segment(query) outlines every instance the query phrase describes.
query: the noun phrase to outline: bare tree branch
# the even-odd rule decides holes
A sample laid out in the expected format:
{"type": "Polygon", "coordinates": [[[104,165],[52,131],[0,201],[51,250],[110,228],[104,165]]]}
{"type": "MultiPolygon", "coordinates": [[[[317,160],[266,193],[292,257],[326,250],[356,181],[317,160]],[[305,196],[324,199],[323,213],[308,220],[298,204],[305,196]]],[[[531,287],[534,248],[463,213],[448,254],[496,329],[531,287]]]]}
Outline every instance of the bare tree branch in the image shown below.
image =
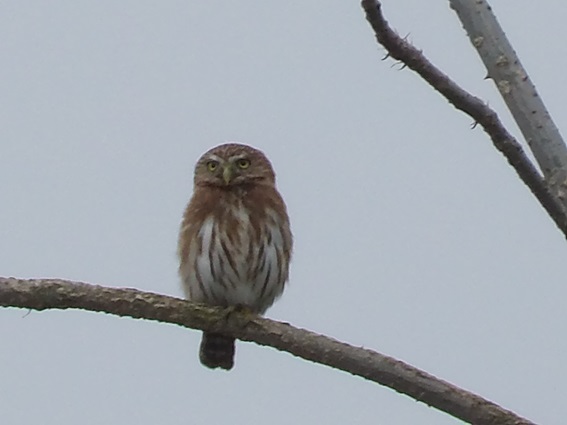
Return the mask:
{"type": "Polygon", "coordinates": [[[0,278],[0,306],[24,308],[37,310],[56,309],[80,309],[174,324],[189,328],[223,333],[245,341],[250,341],[290,353],[301,358],[342,370],[388,387],[470,423],[492,425],[525,425],[533,423],[512,413],[491,402],[439,379],[407,364],[368,349],[355,347],[322,335],[294,327],[288,324],[237,312],[227,313],[223,310],[196,304],[172,297],[130,289],[112,288],[56,279],[30,279],[0,278]]]}
{"type": "Polygon", "coordinates": [[[481,100],[463,89],[437,68],[418,50],[407,41],[396,34],[390,27],[382,14],[380,1],[374,0],[362,0],[361,4],[366,14],[366,18],[374,30],[377,40],[387,51],[389,56],[400,61],[417,73],[458,109],[472,117],[476,123],[480,124],[491,139],[495,147],[503,154],[522,180],[529,188],[563,233],[567,238],[567,213],[561,202],[550,191],[546,182],[524,152],[521,146],[506,129],[500,121],[496,113],[481,100]]]}
{"type": "MultiPolygon", "coordinates": [[[[536,89],[498,22],[489,5],[485,0],[472,1],[468,0],[449,0],[451,7],[457,14],[473,45],[478,52],[487,69],[489,77],[493,79],[536,159],[547,181],[557,183],[558,177],[563,183],[567,175],[567,148],[560,134],[536,89]]],[[[563,198],[564,205],[567,200],[563,198]]]]}

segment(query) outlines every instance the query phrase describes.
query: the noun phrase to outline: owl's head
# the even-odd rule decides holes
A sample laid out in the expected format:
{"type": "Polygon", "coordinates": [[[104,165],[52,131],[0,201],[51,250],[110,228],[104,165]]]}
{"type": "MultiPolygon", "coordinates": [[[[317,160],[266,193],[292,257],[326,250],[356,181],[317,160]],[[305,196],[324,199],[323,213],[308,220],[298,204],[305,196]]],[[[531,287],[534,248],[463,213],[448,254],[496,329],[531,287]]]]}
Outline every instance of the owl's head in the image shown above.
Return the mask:
{"type": "Polygon", "coordinates": [[[262,152],[250,146],[233,143],[229,143],[215,147],[204,153],[198,161],[195,168],[194,181],[195,185],[204,186],[215,186],[229,188],[234,186],[250,184],[262,184],[275,185],[275,175],[271,163],[262,152]]]}

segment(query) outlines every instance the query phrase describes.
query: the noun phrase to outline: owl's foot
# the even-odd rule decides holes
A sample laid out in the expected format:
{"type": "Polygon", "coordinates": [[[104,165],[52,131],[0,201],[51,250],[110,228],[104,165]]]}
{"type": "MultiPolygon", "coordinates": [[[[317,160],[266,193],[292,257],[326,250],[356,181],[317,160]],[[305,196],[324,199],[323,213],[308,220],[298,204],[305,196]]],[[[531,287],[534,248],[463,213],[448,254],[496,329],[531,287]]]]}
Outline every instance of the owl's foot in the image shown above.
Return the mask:
{"type": "Polygon", "coordinates": [[[235,316],[238,320],[237,324],[241,327],[245,327],[253,321],[257,316],[248,306],[242,305],[235,305],[224,308],[224,319],[227,323],[230,320],[235,320],[231,318],[235,316]]]}

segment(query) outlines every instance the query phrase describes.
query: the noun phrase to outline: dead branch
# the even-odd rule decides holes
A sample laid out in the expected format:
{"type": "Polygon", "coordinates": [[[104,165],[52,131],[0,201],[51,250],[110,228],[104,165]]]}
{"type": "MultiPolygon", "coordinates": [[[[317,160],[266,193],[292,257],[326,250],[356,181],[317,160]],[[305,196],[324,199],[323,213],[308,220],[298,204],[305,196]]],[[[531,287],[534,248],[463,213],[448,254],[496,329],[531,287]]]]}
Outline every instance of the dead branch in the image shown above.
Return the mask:
{"type": "Polygon", "coordinates": [[[188,328],[222,333],[236,338],[285,351],[301,358],[347,372],[388,387],[470,423],[493,425],[527,425],[533,423],[491,402],[400,361],[368,349],[350,345],[310,331],[294,327],[289,324],[236,312],[227,315],[224,310],[196,304],[177,298],[132,289],[112,288],[58,279],[21,279],[0,277],[0,306],[24,308],[36,310],[59,309],[79,309],[179,325],[188,328]]]}

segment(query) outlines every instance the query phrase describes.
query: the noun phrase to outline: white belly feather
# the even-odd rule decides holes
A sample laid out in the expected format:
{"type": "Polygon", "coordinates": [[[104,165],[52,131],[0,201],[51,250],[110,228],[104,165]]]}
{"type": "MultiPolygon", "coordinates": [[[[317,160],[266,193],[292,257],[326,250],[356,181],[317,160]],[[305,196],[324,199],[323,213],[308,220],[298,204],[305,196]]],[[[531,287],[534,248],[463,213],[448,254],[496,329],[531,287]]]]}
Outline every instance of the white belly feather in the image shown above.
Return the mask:
{"type": "Polygon", "coordinates": [[[185,291],[188,298],[193,301],[214,305],[227,306],[239,305],[246,306],[259,313],[263,313],[282,292],[287,274],[287,264],[279,264],[285,261],[283,253],[284,247],[283,235],[277,223],[275,214],[270,214],[265,227],[262,231],[263,237],[260,244],[251,251],[251,237],[254,233],[248,213],[241,207],[231,212],[238,221],[238,236],[231,241],[227,238],[219,238],[221,230],[212,217],[206,218],[196,239],[203,245],[199,247],[197,242],[191,247],[188,260],[181,271],[185,291]]]}

